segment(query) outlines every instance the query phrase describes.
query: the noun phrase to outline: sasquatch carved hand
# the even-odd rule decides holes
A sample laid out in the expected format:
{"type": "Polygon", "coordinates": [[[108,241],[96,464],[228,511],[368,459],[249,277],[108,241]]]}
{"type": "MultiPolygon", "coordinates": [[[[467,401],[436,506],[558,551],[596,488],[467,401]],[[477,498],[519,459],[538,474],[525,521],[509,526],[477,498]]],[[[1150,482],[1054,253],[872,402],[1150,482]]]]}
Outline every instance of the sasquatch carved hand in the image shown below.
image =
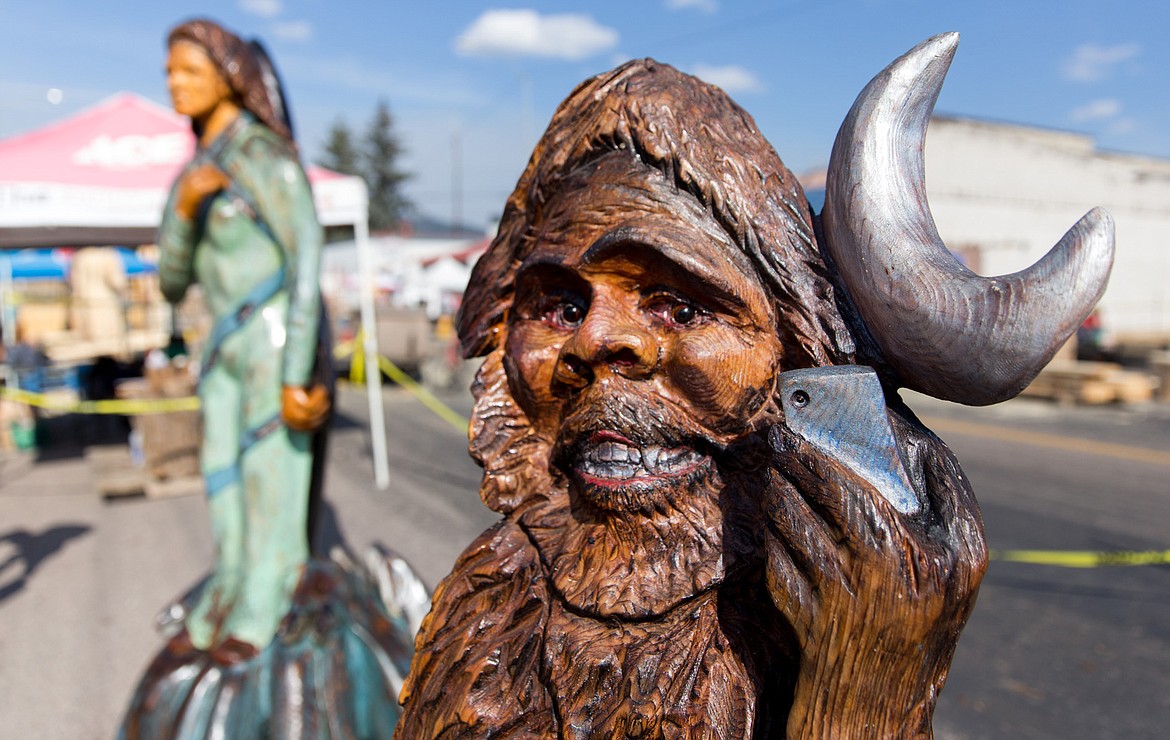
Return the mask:
{"type": "Polygon", "coordinates": [[[774,602],[792,624],[801,652],[796,694],[788,725],[788,738],[838,738],[843,737],[930,738],[933,708],[946,677],[960,631],[971,611],[988,558],[977,503],[948,448],[915,428],[905,432],[915,436],[928,501],[921,514],[905,515],[894,509],[865,479],[780,425],[768,432],[774,465],[765,503],[768,587],[774,602]]]}
{"type": "Polygon", "coordinates": [[[316,430],[327,420],[331,407],[331,398],[325,386],[318,384],[307,388],[285,385],[282,389],[282,420],[293,430],[307,432],[316,430]]]}

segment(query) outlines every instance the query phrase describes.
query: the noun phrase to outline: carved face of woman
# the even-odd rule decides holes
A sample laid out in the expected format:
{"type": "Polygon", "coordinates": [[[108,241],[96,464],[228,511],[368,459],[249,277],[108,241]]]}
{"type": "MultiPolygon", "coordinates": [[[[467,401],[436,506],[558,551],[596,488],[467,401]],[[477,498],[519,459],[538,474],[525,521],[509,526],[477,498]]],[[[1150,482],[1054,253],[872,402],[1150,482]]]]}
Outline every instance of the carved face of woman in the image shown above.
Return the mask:
{"type": "Polygon", "coordinates": [[[205,50],[196,44],[185,41],[177,41],[170,47],[166,64],[167,87],[172,99],[173,108],[178,113],[197,120],[206,119],[221,102],[230,98],[231,88],[205,50]]]}
{"type": "Polygon", "coordinates": [[[667,181],[664,175],[620,151],[587,165],[545,205],[533,249],[519,269],[505,355],[511,391],[540,436],[553,446],[553,464],[564,474],[577,500],[606,515],[649,514],[680,497],[715,498],[713,453],[743,435],[772,392],[781,354],[772,305],[748,259],[698,200],[667,181]]]}

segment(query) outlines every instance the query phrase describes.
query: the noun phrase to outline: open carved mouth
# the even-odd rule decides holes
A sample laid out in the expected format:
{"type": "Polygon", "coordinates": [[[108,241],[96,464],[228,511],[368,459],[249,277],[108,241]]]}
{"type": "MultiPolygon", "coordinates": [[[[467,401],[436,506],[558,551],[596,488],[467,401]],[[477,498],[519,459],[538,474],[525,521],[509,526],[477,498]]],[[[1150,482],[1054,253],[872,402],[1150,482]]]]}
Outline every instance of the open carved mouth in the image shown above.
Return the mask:
{"type": "Polygon", "coordinates": [[[586,486],[608,489],[624,489],[632,487],[639,490],[656,487],[673,479],[689,476],[705,466],[711,458],[690,446],[668,446],[657,444],[640,445],[615,432],[604,431],[592,434],[587,441],[577,447],[573,456],[572,468],[586,486]]]}

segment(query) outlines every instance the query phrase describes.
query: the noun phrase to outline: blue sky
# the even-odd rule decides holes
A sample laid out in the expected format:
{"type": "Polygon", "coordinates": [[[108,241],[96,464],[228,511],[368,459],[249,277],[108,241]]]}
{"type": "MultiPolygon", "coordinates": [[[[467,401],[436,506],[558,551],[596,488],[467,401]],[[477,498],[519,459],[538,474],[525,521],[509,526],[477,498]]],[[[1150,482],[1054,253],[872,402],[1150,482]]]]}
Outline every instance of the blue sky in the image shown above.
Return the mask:
{"type": "Polygon", "coordinates": [[[404,164],[414,174],[406,193],[423,211],[447,219],[458,209],[465,223],[486,226],[497,214],[556,105],[579,81],[633,57],[650,56],[721,85],[751,114],[789,167],[798,173],[825,164],[837,128],[860,88],[884,66],[919,41],[942,31],[959,31],[963,39],[937,108],[938,112],[1089,133],[1101,148],[1170,158],[1170,4],[1159,0],[773,0],[595,0],[588,2],[325,0],[207,0],[203,2],[0,0],[0,138],[27,131],[126,89],[169,105],[162,73],[165,32],[176,22],[197,15],[211,16],[244,36],[257,36],[267,44],[286,82],[302,149],[309,159],[317,159],[331,124],[341,119],[357,132],[368,123],[379,100],[388,101],[407,154],[404,164]]]}

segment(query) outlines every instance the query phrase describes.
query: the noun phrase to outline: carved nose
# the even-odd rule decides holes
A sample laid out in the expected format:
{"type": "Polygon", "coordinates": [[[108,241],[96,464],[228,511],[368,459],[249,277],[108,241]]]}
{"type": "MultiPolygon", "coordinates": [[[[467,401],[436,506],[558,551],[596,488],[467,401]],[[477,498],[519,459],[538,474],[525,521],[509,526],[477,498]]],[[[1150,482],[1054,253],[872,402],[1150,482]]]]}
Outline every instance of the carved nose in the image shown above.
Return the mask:
{"type": "Polygon", "coordinates": [[[594,304],[587,313],[584,321],[562,347],[555,372],[555,380],[567,388],[579,389],[593,382],[601,368],[631,379],[641,379],[649,376],[657,365],[658,347],[653,335],[633,318],[594,304]]]}

